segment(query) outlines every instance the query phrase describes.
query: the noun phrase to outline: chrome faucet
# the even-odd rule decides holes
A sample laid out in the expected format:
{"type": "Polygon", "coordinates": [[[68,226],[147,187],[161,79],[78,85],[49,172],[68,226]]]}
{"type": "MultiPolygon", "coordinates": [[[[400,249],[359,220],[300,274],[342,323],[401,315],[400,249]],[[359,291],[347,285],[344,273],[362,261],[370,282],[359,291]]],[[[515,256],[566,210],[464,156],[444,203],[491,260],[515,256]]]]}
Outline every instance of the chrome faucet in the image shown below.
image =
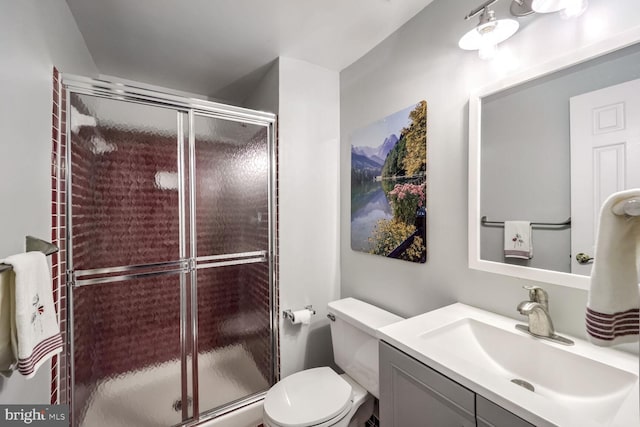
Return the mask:
{"type": "Polygon", "coordinates": [[[548,293],[543,289],[536,286],[527,286],[523,287],[529,291],[529,301],[524,301],[519,304],[517,308],[520,313],[529,317],[529,325],[528,329],[531,334],[546,337],[552,336],[555,332],[551,318],[549,314],[548,299],[548,293]]]}
{"type": "Polygon", "coordinates": [[[549,340],[567,345],[573,345],[573,341],[555,334],[555,330],[549,312],[548,295],[545,290],[537,286],[524,286],[529,292],[529,301],[523,301],[517,306],[517,310],[523,315],[528,316],[529,326],[521,325],[516,325],[517,329],[524,331],[536,337],[549,340]]]}

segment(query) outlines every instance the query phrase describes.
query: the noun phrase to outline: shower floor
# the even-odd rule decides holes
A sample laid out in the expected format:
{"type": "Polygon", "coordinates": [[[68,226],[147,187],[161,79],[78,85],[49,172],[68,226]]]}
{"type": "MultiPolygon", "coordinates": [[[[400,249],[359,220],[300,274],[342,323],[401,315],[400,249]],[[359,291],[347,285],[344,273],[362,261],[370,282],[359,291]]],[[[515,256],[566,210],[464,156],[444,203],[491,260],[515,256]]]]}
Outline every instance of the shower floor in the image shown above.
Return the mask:
{"type": "MultiPolygon", "coordinates": [[[[82,411],[79,425],[90,427],[154,427],[175,425],[181,423],[181,412],[174,410],[175,403],[181,400],[180,361],[172,361],[157,366],[121,375],[117,377],[99,382],[97,387],[92,388],[82,411]]],[[[263,377],[250,354],[241,345],[234,345],[200,355],[198,360],[200,373],[199,380],[200,412],[208,410],[269,388],[269,382],[263,377]]],[[[90,390],[77,389],[76,394],[76,402],[80,401],[90,390]]]]}

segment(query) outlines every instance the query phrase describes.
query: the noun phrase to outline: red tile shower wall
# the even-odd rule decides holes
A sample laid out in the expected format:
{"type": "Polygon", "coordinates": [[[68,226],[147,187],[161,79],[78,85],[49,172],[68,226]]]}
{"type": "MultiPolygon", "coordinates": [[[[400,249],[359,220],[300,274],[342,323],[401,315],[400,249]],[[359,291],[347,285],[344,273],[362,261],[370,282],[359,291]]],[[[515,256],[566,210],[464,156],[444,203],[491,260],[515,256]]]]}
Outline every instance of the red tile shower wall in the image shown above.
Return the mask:
{"type": "MultiPolygon", "coordinates": [[[[58,199],[58,170],[57,166],[58,158],[58,147],[60,142],[59,117],[59,109],[60,105],[59,96],[59,71],[54,67],[53,70],[53,89],[52,98],[53,102],[52,111],[52,145],[51,168],[51,192],[52,196],[51,201],[51,243],[58,245],[57,203],[58,199]]],[[[54,304],[58,314],[60,314],[60,278],[58,273],[59,267],[59,256],[57,253],[54,259],[52,256],[52,284],[54,304]]],[[[50,403],[55,404],[58,402],[58,388],[59,368],[61,360],[59,356],[52,357],[51,374],[50,403]]]]}
{"type": "MultiPolygon", "coordinates": [[[[252,356],[264,378],[271,384],[275,382],[273,344],[271,337],[271,329],[270,284],[269,269],[267,264],[251,264],[247,270],[250,278],[245,281],[247,288],[243,293],[247,301],[244,306],[251,307],[255,316],[255,335],[248,340],[248,347],[252,356]]],[[[260,213],[264,220],[244,228],[245,238],[250,241],[255,242],[258,247],[265,249],[269,248],[269,224],[267,220],[269,213],[269,205],[268,188],[265,182],[268,176],[267,168],[268,158],[267,145],[268,137],[266,129],[262,129],[253,136],[251,143],[247,145],[245,156],[252,159],[262,158],[265,169],[263,174],[254,176],[254,182],[248,188],[249,192],[247,196],[251,203],[260,213]]]]}
{"type": "MultiPolygon", "coordinates": [[[[268,186],[266,182],[267,171],[259,168],[266,166],[267,150],[267,134],[265,129],[260,129],[248,143],[239,145],[196,140],[196,168],[198,256],[226,253],[236,253],[268,249],[268,186]]],[[[272,382],[272,369],[270,329],[269,284],[268,264],[264,263],[228,268],[199,271],[198,280],[199,320],[199,349],[204,352],[216,347],[217,343],[243,342],[267,382],[272,382]],[[225,295],[215,295],[221,289],[225,289],[225,295]],[[227,302],[219,305],[220,298],[225,298],[227,302]]]]}
{"type": "Polygon", "coordinates": [[[242,267],[232,266],[228,267],[203,269],[198,271],[198,346],[199,354],[240,342],[241,337],[232,322],[237,321],[241,315],[240,294],[245,275],[242,267]]]}
{"type": "Polygon", "coordinates": [[[268,235],[267,223],[268,215],[266,171],[261,169],[267,158],[266,131],[262,130],[252,140],[245,144],[239,144],[196,140],[196,227],[198,231],[197,242],[197,256],[237,253],[267,249],[268,235]]]}
{"type": "MultiPolygon", "coordinates": [[[[157,188],[156,171],[173,172],[177,171],[176,137],[136,133],[119,129],[101,127],[97,129],[84,127],[72,137],[74,269],[98,268],[178,260],[178,190],[157,188]],[[96,142],[91,139],[100,137],[103,150],[96,150],[96,142]]],[[[175,275],[82,287],[76,291],[74,303],[75,317],[75,373],[77,383],[90,382],[147,366],[179,358],[179,278],[175,275]]]]}
{"type": "Polygon", "coordinates": [[[250,277],[246,282],[248,287],[243,294],[248,300],[246,304],[254,310],[255,314],[254,321],[257,326],[255,335],[248,340],[247,345],[252,356],[263,377],[270,383],[275,381],[272,373],[273,359],[274,358],[270,333],[270,307],[269,282],[269,270],[267,265],[263,264],[254,264],[247,269],[250,277]]]}
{"type": "Polygon", "coordinates": [[[179,275],[137,279],[103,285],[80,287],[74,291],[75,371],[76,382],[80,384],[91,384],[103,379],[113,377],[122,373],[178,359],[180,355],[180,308],[179,275]]]}
{"type": "MultiPolygon", "coordinates": [[[[64,201],[66,195],[65,182],[65,169],[60,167],[65,161],[64,153],[66,148],[66,106],[63,101],[66,97],[66,91],[62,87],[58,70],[54,66],[53,70],[52,115],[52,145],[51,168],[51,242],[60,248],[58,253],[51,256],[52,270],[52,285],[55,308],[58,314],[60,327],[63,339],[66,343],[67,310],[66,299],[65,274],[66,270],[65,207],[64,201]]],[[[67,364],[68,358],[68,349],[66,348],[58,355],[53,357],[51,371],[51,389],[50,402],[54,404],[68,402],[67,364]]]]}
{"type": "Polygon", "coordinates": [[[197,257],[241,252],[246,248],[238,237],[241,236],[244,224],[242,219],[245,215],[243,204],[243,188],[237,177],[232,174],[233,166],[238,163],[236,146],[224,144],[218,144],[198,138],[196,142],[196,214],[197,242],[197,257]]]}
{"type": "MultiPolygon", "coordinates": [[[[197,256],[206,256],[237,252],[239,248],[237,244],[232,244],[231,240],[242,232],[238,219],[241,214],[238,208],[240,204],[240,189],[228,173],[235,151],[231,145],[218,144],[198,138],[196,142],[196,206],[197,256]]],[[[198,352],[203,353],[238,342],[238,338],[229,324],[230,319],[238,319],[241,309],[239,297],[243,274],[243,270],[235,267],[201,269],[197,271],[198,285],[198,352]]]]}
{"type": "Polygon", "coordinates": [[[73,238],[74,250],[73,257],[75,270],[174,261],[179,259],[178,194],[177,189],[161,189],[156,183],[156,173],[161,172],[177,173],[176,136],[162,136],[100,127],[97,133],[93,128],[83,127],[79,133],[73,137],[73,238]],[[96,151],[96,138],[101,142],[104,152],[96,151]]]}
{"type": "MultiPolygon", "coordinates": [[[[270,383],[275,381],[273,370],[273,352],[270,327],[271,323],[270,298],[270,281],[268,264],[251,264],[247,270],[249,278],[246,282],[248,288],[243,293],[246,299],[245,306],[251,307],[255,315],[256,334],[248,340],[247,345],[252,356],[263,376],[270,383]]],[[[245,238],[250,241],[256,242],[257,246],[263,248],[269,248],[269,225],[268,220],[269,204],[268,193],[265,186],[266,172],[260,180],[256,175],[256,180],[248,189],[247,198],[251,200],[251,205],[257,207],[265,220],[244,229],[245,238]]],[[[254,136],[251,143],[246,148],[246,158],[269,157],[266,151],[267,143],[267,132],[264,128],[254,136]]]]}

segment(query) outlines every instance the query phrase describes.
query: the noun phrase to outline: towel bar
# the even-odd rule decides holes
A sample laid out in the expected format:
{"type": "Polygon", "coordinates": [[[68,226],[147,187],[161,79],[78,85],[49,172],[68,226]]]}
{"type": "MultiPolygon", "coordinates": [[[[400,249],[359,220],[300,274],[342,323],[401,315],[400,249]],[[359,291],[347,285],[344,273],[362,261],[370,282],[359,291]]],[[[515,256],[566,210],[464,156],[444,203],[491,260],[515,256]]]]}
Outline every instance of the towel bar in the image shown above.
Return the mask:
{"type": "MultiPolygon", "coordinates": [[[[568,219],[562,222],[553,223],[543,222],[531,222],[531,226],[567,226],[571,224],[571,216],[568,219]]],[[[504,221],[489,221],[485,215],[481,219],[481,224],[483,225],[504,226],[504,221]]]]}
{"type": "MultiPolygon", "coordinates": [[[[48,242],[38,238],[31,236],[26,236],[25,240],[26,242],[26,251],[29,252],[38,251],[42,252],[46,255],[51,255],[59,251],[58,247],[48,242]]],[[[11,265],[0,263],[0,273],[8,270],[12,268],[11,265]]]]}

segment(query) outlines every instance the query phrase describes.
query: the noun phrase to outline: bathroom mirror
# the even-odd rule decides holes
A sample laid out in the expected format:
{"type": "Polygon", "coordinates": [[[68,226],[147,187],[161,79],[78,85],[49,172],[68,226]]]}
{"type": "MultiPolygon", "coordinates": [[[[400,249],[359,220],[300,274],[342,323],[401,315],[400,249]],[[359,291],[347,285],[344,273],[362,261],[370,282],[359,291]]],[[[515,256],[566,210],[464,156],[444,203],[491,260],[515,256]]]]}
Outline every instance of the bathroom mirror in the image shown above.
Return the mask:
{"type": "MultiPolygon", "coordinates": [[[[599,98],[602,93],[636,80],[640,83],[640,29],[635,29],[584,48],[479,90],[471,95],[469,113],[469,268],[588,290],[591,263],[578,263],[575,257],[580,251],[593,257],[595,233],[600,203],[612,192],[640,184],[628,184],[639,177],[624,175],[639,169],[640,137],[636,134],[629,136],[636,141],[639,151],[625,154],[630,144],[618,136],[609,139],[606,150],[584,147],[584,139],[624,127],[624,101],[604,102],[599,98]],[[504,258],[504,222],[508,220],[524,220],[533,222],[532,235],[533,256],[530,260],[504,258]],[[587,158],[580,152],[585,149],[589,151],[587,158]]],[[[634,96],[627,90],[627,96],[640,97],[637,91],[634,96]]]]}

